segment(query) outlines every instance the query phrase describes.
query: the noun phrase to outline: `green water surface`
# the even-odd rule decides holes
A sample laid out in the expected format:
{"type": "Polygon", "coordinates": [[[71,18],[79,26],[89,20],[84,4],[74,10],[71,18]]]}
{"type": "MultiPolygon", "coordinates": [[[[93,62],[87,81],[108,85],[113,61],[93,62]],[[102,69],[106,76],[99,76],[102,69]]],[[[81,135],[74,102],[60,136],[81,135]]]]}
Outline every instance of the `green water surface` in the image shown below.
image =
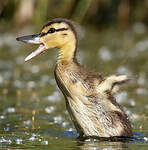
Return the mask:
{"type": "Polygon", "coordinates": [[[144,150],[148,149],[148,99],[147,101],[148,93],[148,32],[146,28],[136,24],[132,26],[130,30],[122,30],[115,28],[111,28],[103,30],[92,27],[82,27],[82,35],[83,39],[80,40],[77,56],[79,61],[86,66],[92,68],[101,73],[105,76],[113,74],[126,74],[130,76],[131,80],[120,88],[122,89],[115,95],[119,103],[123,106],[131,121],[135,135],[139,140],[123,142],[95,141],[94,140],[80,141],[77,138],[77,133],[70,119],[65,107],[65,101],[63,96],[59,90],[56,84],[53,73],[58,53],[58,49],[51,49],[31,60],[27,62],[24,62],[25,57],[38,46],[28,44],[20,43],[15,40],[16,36],[24,35],[26,32],[21,31],[5,33],[0,33],[0,149],[31,149],[74,150],[80,149],[85,150],[98,150],[127,149],[139,149],[144,150]]]}

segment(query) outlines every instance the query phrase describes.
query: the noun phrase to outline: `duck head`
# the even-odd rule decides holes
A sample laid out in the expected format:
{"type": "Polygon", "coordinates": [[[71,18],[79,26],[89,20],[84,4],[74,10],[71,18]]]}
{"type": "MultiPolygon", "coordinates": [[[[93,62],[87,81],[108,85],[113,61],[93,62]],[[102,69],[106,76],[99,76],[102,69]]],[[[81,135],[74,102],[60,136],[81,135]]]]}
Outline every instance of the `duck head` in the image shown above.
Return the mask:
{"type": "Polygon", "coordinates": [[[70,59],[74,57],[75,52],[77,45],[77,39],[76,32],[74,27],[70,21],[66,19],[56,18],[58,19],[53,19],[53,20],[44,25],[40,33],[38,34],[24,36],[16,38],[16,40],[28,43],[37,44],[39,45],[39,47],[24,59],[27,61],[40,54],[46,51],[47,49],[52,48],[58,48],[60,52],[59,57],[61,59],[66,59],[70,58],[70,59]]]}

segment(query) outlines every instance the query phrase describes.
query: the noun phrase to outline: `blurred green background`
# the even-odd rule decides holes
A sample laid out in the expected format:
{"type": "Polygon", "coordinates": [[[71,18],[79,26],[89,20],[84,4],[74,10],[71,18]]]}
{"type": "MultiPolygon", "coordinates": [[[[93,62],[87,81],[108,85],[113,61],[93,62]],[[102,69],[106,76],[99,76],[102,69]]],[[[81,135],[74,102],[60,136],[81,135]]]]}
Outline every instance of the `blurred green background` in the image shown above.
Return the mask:
{"type": "Polygon", "coordinates": [[[88,24],[92,24],[98,26],[98,28],[101,27],[116,25],[123,28],[127,28],[132,24],[135,22],[142,22],[146,24],[148,24],[148,1],[146,0],[141,0],[143,1],[137,0],[43,0],[0,0],[0,26],[1,31],[2,31],[5,24],[5,29],[11,27],[11,29],[17,27],[21,28],[29,24],[35,24],[39,26],[43,24],[48,20],[53,19],[51,18],[61,17],[68,18],[80,23],[88,24]]]}
{"type": "Polygon", "coordinates": [[[148,76],[148,0],[0,0],[0,105],[0,149],[46,149],[63,150],[68,149],[75,150],[79,149],[84,150],[131,149],[138,149],[147,150],[148,148],[148,76]],[[134,135],[137,139],[133,142],[114,142],[104,141],[100,142],[88,141],[82,142],[77,140],[77,133],[70,119],[65,107],[65,101],[56,84],[53,73],[58,53],[57,49],[51,49],[45,53],[25,63],[24,58],[38,46],[21,43],[15,40],[17,36],[39,33],[43,25],[48,21],[58,17],[67,18],[75,22],[80,25],[78,32],[80,39],[77,56],[80,63],[94,69],[99,72],[104,76],[115,74],[125,74],[131,77],[130,82],[122,86],[121,90],[115,95],[117,102],[122,105],[132,124],[134,135]]]}

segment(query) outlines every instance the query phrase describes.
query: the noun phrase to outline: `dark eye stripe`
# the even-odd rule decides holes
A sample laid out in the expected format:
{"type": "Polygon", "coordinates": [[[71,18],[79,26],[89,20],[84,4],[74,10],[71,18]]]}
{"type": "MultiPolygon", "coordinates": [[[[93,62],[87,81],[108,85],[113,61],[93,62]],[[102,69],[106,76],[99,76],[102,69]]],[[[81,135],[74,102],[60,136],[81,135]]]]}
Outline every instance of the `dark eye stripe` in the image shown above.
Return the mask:
{"type": "Polygon", "coordinates": [[[67,30],[69,29],[67,28],[59,28],[61,29],[56,29],[56,32],[67,30]]]}
{"type": "Polygon", "coordinates": [[[42,32],[40,35],[41,37],[47,35],[48,34],[52,34],[52,33],[62,31],[68,30],[68,28],[65,28],[55,29],[54,32],[53,31],[54,28],[50,28],[47,33],[42,32]],[[51,31],[50,29],[52,29],[52,32],[51,31]]]}

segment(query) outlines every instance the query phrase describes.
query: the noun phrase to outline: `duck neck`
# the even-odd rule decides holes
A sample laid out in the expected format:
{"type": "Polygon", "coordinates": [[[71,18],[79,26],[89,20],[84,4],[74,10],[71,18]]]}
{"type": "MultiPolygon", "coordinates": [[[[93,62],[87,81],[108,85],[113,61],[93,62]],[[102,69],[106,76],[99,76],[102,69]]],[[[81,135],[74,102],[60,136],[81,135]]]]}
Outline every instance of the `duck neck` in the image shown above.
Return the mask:
{"type": "Polygon", "coordinates": [[[64,61],[69,62],[75,61],[76,60],[75,56],[76,54],[77,44],[77,40],[75,39],[73,40],[72,40],[69,42],[63,45],[59,50],[59,54],[57,63],[60,63],[64,61]]]}

